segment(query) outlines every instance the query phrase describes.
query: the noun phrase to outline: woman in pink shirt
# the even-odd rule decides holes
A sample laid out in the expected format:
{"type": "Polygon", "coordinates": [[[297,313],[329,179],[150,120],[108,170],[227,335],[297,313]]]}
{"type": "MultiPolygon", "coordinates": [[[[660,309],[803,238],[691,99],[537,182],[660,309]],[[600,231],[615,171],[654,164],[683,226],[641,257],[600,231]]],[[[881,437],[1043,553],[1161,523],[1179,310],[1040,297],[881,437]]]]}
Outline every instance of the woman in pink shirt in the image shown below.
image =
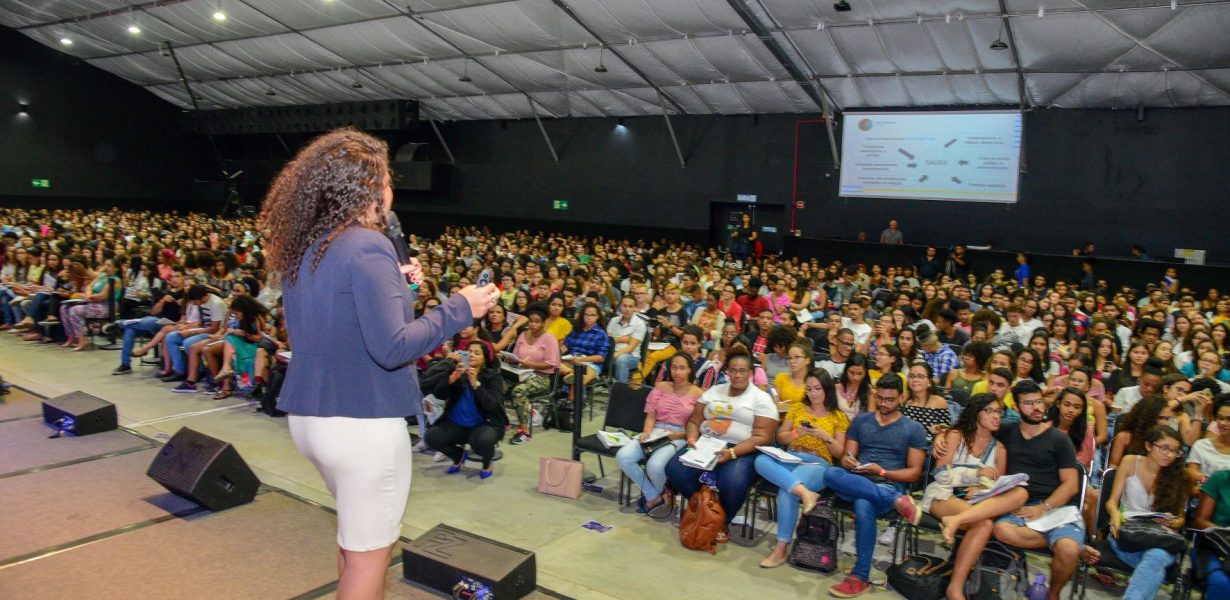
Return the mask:
{"type": "MultiPolygon", "coordinates": [[[[529,428],[532,416],[530,398],[551,388],[552,376],[560,365],[559,341],[546,331],[544,325],[547,315],[546,310],[539,304],[534,304],[526,312],[527,322],[526,329],[517,339],[512,352],[516,359],[517,366],[535,370],[528,374],[510,391],[518,417],[518,430],[509,441],[514,445],[520,445],[530,440],[529,428]]],[[[508,356],[504,354],[503,359],[513,362],[508,356]]]]}
{"type": "Polygon", "coordinates": [[[638,502],[638,512],[656,517],[668,516],[674,504],[672,495],[666,488],[666,466],[674,455],[685,443],[684,427],[702,390],[694,384],[694,374],[692,360],[687,354],[680,352],[671,357],[667,364],[671,379],[656,384],[646,399],[643,432],[635,441],[621,448],[615,456],[622,470],[642,490],[642,497],[638,502]],[[642,444],[655,429],[670,431],[664,441],[642,444]],[[648,451],[649,456],[643,471],[639,464],[648,451]]]}

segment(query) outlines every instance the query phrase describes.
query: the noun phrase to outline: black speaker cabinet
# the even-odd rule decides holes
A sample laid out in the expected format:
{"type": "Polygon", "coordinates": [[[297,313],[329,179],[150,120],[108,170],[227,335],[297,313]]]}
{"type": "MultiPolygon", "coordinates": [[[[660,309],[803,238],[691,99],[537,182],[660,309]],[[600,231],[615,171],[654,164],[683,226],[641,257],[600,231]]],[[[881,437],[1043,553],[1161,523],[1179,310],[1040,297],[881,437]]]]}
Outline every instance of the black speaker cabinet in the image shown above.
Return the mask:
{"type": "Polygon", "coordinates": [[[49,424],[68,433],[80,436],[118,429],[118,419],[115,405],[106,401],[80,391],[77,391],[44,401],[42,405],[44,420],[49,424]]]}
{"type": "Polygon", "coordinates": [[[441,523],[406,546],[403,551],[403,569],[405,579],[454,597],[454,588],[468,581],[489,587],[496,599],[521,598],[536,590],[536,563],[534,553],[511,546],[448,526],[441,523]]]}
{"type": "Polygon", "coordinates": [[[231,444],[225,442],[185,427],[180,429],[166,444],[155,458],[147,471],[148,475],[171,492],[189,499],[213,511],[219,511],[252,501],[260,484],[258,479],[231,444]]]}

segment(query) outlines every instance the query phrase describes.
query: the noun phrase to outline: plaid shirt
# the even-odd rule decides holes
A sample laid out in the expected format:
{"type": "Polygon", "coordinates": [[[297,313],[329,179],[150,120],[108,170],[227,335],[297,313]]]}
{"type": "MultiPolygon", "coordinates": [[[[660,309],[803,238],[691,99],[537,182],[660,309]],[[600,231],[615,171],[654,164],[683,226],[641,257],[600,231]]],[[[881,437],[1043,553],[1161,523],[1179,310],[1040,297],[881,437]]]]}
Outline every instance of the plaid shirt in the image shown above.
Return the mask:
{"type": "Polygon", "coordinates": [[[947,346],[941,345],[939,351],[932,353],[920,348],[920,352],[923,358],[931,367],[934,376],[938,381],[943,381],[947,373],[955,369],[959,366],[959,359],[953,350],[947,346]]]}
{"type": "Polygon", "coordinates": [[[572,331],[565,339],[563,343],[568,349],[568,353],[576,357],[597,355],[598,356],[605,356],[610,344],[610,338],[600,325],[596,325],[587,331],[574,327],[572,331]]]}

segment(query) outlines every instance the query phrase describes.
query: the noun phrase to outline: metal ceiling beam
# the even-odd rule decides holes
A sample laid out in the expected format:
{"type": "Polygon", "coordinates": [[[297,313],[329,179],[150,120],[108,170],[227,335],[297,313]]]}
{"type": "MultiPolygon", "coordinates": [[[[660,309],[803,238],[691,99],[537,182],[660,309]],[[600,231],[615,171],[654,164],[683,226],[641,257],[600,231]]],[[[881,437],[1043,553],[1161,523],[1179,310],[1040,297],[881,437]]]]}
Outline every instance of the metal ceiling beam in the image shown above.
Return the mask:
{"type": "Polygon", "coordinates": [[[808,74],[798,67],[781,46],[773,35],[770,26],[759,19],[747,5],[748,0],[728,0],[728,4],[731,8],[749,28],[777,61],[804,90],[809,97],[818,107],[822,107],[826,104],[820,95],[828,95],[828,91],[816,80],[814,73],[808,74]]]}
{"type": "MultiPolygon", "coordinates": [[[[1015,36],[1009,18],[1005,15],[1001,21],[1001,25],[1006,33],[1008,38],[1007,42],[1012,57],[1014,68],[1017,74],[1018,84],[1019,107],[1022,112],[1025,110],[1026,96],[1026,89],[1024,75],[1022,71],[1022,65],[1015,36]]],[[[1007,11],[1006,4],[1006,0],[999,0],[1000,12],[1006,15],[1007,11]]]]}
{"type": "Polygon", "coordinates": [[[662,96],[674,107],[678,114],[688,114],[683,106],[667,94],[642,71],[601,37],[598,32],[586,23],[562,0],[551,0],[559,9],[592,37],[600,43],[600,48],[605,47],[626,66],[662,96]]]}
{"type": "MultiPolygon", "coordinates": [[[[447,37],[428,24],[425,19],[415,17],[416,13],[408,9],[404,11],[398,10],[401,14],[433,36],[462,55],[465,59],[470,60],[480,67],[490,72],[493,76],[524,96],[531,105],[537,104],[547,113],[554,117],[559,118],[550,108],[535,101],[529,94],[484,63],[471,55],[447,37]]],[[[384,0],[385,4],[391,7],[398,8],[388,0],[384,0]]],[[[537,113],[535,109],[535,116],[537,119],[537,113]]]]}
{"type": "MultiPolygon", "coordinates": [[[[840,169],[841,159],[835,136],[830,102],[832,95],[825,87],[810,65],[806,65],[808,72],[804,72],[787,53],[772,32],[771,25],[775,27],[778,23],[764,23],[748,5],[753,0],[728,0],[728,4],[733,10],[753,32],[765,47],[820,109],[825,126],[835,169],[840,169]]],[[[762,4],[761,9],[769,20],[777,21],[762,4]]]]}

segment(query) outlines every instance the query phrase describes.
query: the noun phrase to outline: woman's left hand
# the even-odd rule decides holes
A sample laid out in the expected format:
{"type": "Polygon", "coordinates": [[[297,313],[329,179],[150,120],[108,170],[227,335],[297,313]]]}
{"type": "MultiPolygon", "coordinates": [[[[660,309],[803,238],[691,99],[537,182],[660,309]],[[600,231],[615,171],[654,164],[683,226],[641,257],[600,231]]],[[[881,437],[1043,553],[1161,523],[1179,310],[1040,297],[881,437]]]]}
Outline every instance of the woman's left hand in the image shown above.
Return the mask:
{"type": "Polygon", "coordinates": [[[416,258],[410,258],[410,263],[400,266],[400,272],[411,281],[417,284],[422,282],[422,266],[416,258]]]}

